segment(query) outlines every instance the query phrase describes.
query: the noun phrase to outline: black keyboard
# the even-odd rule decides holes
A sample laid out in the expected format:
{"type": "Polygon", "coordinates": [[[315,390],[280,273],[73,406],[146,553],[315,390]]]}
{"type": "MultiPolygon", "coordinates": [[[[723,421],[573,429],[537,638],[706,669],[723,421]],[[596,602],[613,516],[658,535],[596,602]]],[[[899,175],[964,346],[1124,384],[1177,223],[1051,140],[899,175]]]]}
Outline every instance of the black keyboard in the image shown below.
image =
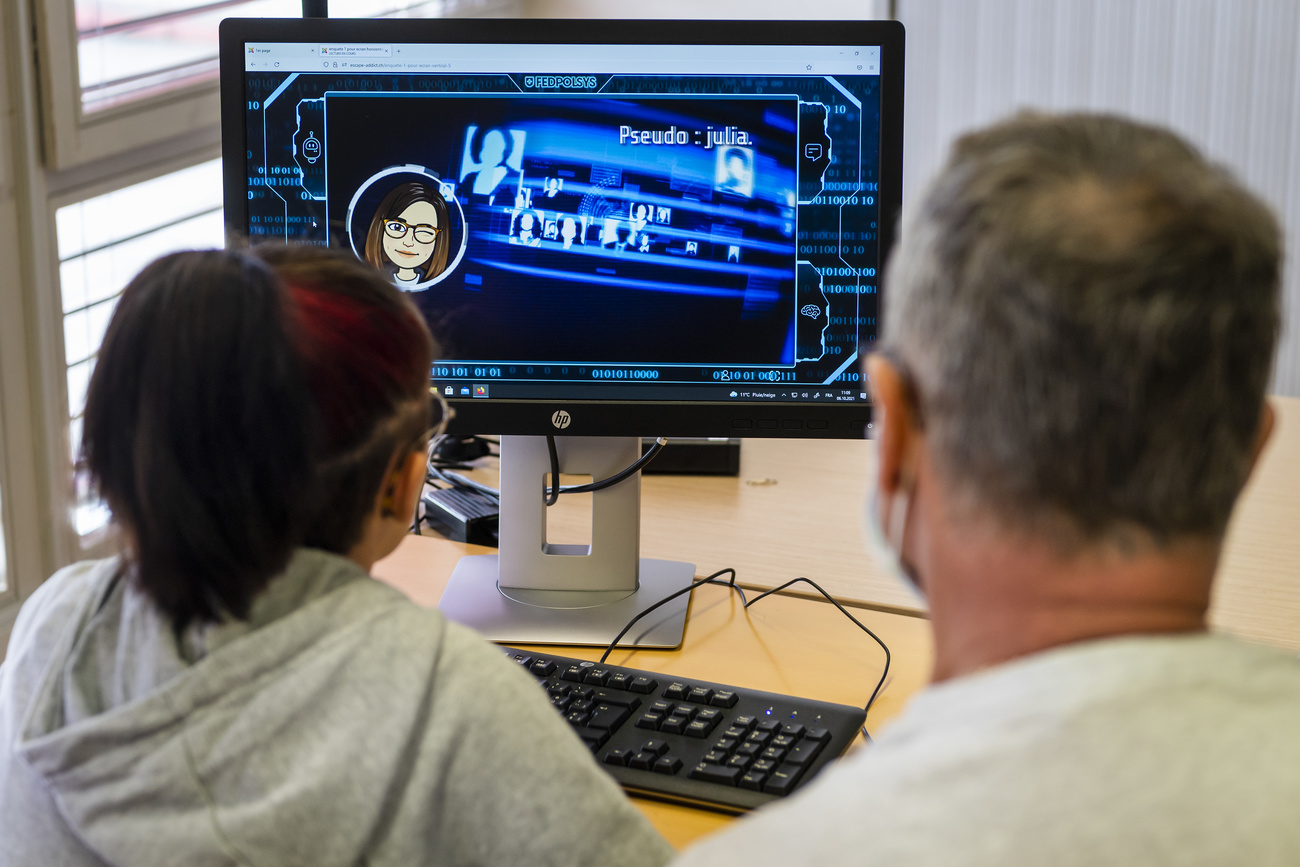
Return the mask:
{"type": "Polygon", "coordinates": [[[506,654],[535,676],[556,706],[606,769],[630,794],[735,813],[755,808],[798,789],[847,748],[865,721],[864,709],[696,680],[681,680],[657,673],[505,647],[506,654]]]}

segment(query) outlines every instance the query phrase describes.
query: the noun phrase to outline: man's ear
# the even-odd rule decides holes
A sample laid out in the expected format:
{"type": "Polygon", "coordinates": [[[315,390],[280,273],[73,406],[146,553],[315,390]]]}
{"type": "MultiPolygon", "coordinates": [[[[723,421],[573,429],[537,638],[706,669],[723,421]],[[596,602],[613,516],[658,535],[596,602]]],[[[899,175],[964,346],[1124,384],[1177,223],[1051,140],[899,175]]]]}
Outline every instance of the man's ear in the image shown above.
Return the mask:
{"type": "Polygon", "coordinates": [[[1252,450],[1248,475],[1254,472],[1265,447],[1271,438],[1276,423],[1276,414],[1272,402],[1266,397],[1261,408],[1259,424],[1252,450]]]}
{"type": "Polygon", "coordinates": [[[887,497],[897,493],[899,488],[909,486],[911,481],[907,476],[913,471],[911,452],[919,432],[915,410],[909,398],[909,385],[902,371],[881,353],[874,353],[867,358],[866,368],[870,393],[872,397],[872,413],[873,429],[877,443],[878,477],[881,494],[887,497]]]}

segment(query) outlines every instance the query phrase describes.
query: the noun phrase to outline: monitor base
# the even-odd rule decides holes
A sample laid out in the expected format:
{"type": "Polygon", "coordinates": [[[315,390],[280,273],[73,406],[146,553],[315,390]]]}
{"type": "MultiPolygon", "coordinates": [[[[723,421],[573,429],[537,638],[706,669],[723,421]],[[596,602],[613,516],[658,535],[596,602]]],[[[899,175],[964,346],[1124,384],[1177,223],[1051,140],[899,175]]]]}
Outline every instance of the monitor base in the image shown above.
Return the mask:
{"type": "MultiPolygon", "coordinates": [[[[489,640],[522,644],[607,646],[636,614],[673,593],[689,586],[694,579],[695,565],[681,562],[643,558],[639,560],[639,586],[635,591],[505,590],[498,588],[498,555],[463,556],[454,570],[438,606],[447,618],[473,628],[489,640]]],[[[682,644],[690,593],[685,593],[640,620],[619,642],[619,647],[674,649],[682,644]]]]}

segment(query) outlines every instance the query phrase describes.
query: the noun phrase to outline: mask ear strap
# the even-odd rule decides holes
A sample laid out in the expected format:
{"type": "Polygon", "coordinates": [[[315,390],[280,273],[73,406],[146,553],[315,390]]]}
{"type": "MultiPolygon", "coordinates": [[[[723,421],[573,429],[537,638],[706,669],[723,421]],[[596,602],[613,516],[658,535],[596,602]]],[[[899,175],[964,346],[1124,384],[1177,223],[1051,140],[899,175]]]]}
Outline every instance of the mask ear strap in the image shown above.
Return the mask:
{"type": "Polygon", "coordinates": [[[900,486],[899,490],[894,496],[888,525],[885,529],[886,540],[895,551],[901,560],[903,553],[907,521],[910,509],[910,486],[900,486]]]}

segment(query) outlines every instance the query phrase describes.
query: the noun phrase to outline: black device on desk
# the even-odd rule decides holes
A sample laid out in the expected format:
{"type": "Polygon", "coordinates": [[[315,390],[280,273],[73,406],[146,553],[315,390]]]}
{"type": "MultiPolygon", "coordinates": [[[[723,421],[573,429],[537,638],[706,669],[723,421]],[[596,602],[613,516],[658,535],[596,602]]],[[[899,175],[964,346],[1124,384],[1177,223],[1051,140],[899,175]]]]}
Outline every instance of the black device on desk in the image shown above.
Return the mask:
{"type": "MultiPolygon", "coordinates": [[[[449,584],[440,607],[495,640],[604,645],[637,612],[691,582],[693,564],[639,558],[639,476],[594,494],[590,543],[561,544],[548,539],[544,490],[551,465],[546,436],[555,435],[560,470],[602,480],[637,460],[641,436],[863,437],[871,412],[859,364],[876,337],[879,279],[902,197],[903,28],[897,22],[853,21],[269,20],[223,21],[221,55],[225,214],[232,238],[341,246],[387,270],[424,313],[445,351],[431,371],[431,384],[456,407],[452,433],[501,433],[500,555],[464,558],[449,584]]],[[[681,643],[688,596],[648,617],[624,642],[671,648],[681,643]]]]}
{"type": "Polygon", "coordinates": [[[864,709],[694,680],[675,679],[658,673],[505,647],[507,655],[534,675],[604,768],[629,792],[652,798],[730,812],[748,810],[789,794],[812,779],[828,762],[844,752],[865,720],[864,709]]]}

